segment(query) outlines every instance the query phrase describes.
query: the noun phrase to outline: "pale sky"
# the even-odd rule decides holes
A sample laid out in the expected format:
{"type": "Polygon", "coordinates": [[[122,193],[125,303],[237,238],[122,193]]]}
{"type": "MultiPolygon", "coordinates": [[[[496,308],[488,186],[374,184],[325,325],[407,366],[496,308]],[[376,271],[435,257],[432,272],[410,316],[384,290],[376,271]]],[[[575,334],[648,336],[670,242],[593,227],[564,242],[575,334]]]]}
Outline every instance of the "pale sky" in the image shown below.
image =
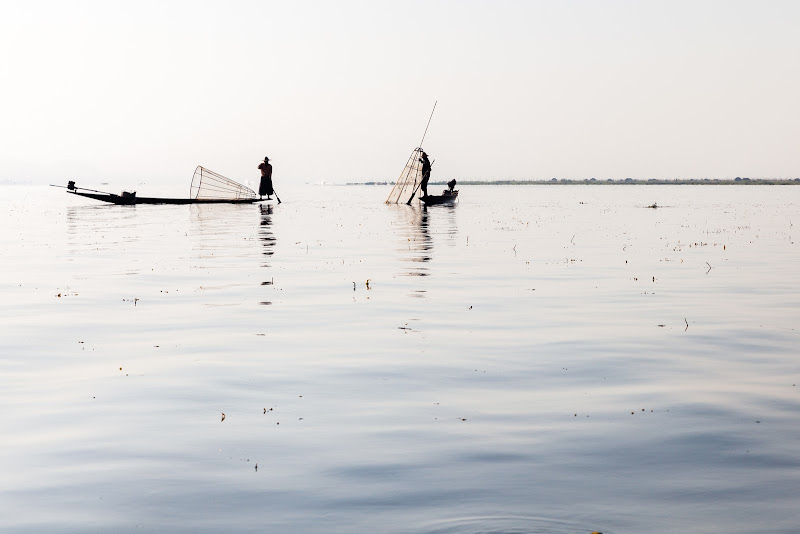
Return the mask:
{"type": "Polygon", "coordinates": [[[345,1],[0,1],[0,179],[62,184],[73,178],[86,188],[99,182],[164,182],[187,186],[198,163],[236,180],[258,180],[257,164],[268,154],[273,163],[276,183],[395,180],[422,134],[435,101],[439,101],[423,147],[436,159],[432,179],[667,178],[800,177],[800,1],[616,1],[345,1]]]}

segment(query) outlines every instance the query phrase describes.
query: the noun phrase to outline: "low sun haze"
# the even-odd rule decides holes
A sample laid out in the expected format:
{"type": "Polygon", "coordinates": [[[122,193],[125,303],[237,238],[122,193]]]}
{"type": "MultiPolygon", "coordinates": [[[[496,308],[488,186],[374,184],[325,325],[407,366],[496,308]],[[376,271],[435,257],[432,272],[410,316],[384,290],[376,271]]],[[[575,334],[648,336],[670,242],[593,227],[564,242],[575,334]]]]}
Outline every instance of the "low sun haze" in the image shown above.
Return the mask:
{"type": "Polygon", "coordinates": [[[188,183],[195,166],[200,164],[237,180],[257,180],[259,161],[270,156],[278,183],[396,180],[412,149],[418,145],[435,102],[437,106],[423,145],[435,160],[434,179],[494,180],[503,179],[735,178],[792,178],[800,176],[800,68],[800,3],[792,1],[726,1],[479,1],[121,2],[5,2],[0,9],[0,63],[3,75],[0,103],[0,182],[60,183],[77,178],[87,186],[98,181],[188,183]]]}

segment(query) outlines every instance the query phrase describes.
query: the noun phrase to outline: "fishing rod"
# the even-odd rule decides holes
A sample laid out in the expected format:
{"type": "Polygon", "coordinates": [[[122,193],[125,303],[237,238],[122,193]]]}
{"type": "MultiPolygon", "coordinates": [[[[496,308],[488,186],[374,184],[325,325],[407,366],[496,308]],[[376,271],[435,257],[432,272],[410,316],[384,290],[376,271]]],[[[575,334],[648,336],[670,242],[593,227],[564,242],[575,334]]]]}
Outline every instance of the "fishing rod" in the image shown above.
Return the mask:
{"type": "Polygon", "coordinates": [[[434,113],[436,105],[439,101],[437,100],[434,105],[430,116],[421,140],[419,145],[417,145],[421,148],[423,144],[425,136],[426,136],[428,128],[432,119],[432,117],[434,113]]]}
{"type": "MultiPolygon", "coordinates": [[[[421,140],[418,146],[418,150],[422,151],[422,147],[425,138],[437,104],[438,100],[434,104],[433,108],[425,129],[421,140]]],[[[421,181],[414,189],[411,196],[406,204],[410,205],[413,199],[421,185],[421,181]]],[[[432,162],[431,165],[432,168],[432,162]]]]}

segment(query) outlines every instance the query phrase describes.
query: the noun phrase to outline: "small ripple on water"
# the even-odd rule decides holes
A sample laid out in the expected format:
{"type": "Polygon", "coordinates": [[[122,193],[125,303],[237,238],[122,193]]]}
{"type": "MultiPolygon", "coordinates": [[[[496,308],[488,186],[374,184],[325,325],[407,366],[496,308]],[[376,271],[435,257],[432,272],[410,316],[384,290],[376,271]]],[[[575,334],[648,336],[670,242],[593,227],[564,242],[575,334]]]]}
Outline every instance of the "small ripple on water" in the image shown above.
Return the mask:
{"type": "Polygon", "coordinates": [[[607,530],[600,530],[596,527],[589,527],[573,522],[562,521],[538,516],[515,516],[480,516],[459,518],[436,521],[422,527],[419,532],[424,532],[428,534],[501,534],[567,534],[603,532],[605,534],[612,534],[607,530]]]}

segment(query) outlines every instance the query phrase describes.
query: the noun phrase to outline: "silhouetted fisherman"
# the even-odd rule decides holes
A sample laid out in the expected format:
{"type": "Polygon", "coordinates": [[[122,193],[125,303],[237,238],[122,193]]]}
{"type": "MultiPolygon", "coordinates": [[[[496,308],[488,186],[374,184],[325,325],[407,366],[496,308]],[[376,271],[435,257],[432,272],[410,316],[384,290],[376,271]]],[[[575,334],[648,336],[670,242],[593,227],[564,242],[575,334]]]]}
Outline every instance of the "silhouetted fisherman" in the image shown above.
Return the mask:
{"type": "Polygon", "coordinates": [[[259,192],[260,197],[266,195],[268,200],[271,200],[270,197],[274,192],[272,180],[272,167],[269,162],[269,158],[265,157],[263,162],[257,167],[261,172],[261,178],[259,192]]]}
{"type": "Polygon", "coordinates": [[[427,197],[427,185],[430,177],[432,165],[428,158],[427,152],[422,151],[422,154],[419,160],[422,164],[422,175],[421,188],[423,195],[422,199],[427,197]]]}
{"type": "Polygon", "coordinates": [[[447,182],[448,190],[450,194],[452,194],[457,183],[455,179],[450,180],[452,181],[447,182]]]}

